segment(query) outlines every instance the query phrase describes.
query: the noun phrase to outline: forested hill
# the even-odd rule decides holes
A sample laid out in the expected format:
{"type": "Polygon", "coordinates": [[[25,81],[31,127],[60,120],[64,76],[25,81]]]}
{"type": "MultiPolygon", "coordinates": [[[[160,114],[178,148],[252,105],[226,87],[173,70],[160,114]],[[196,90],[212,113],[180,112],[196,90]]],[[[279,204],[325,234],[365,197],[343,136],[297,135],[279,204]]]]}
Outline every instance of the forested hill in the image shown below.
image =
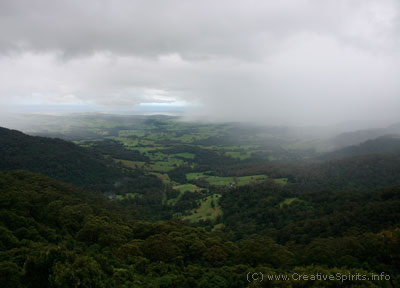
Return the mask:
{"type": "Polygon", "coordinates": [[[331,152],[323,155],[318,158],[320,160],[331,160],[364,155],[376,153],[400,153],[400,136],[383,136],[378,138],[364,142],[358,145],[354,145],[345,147],[336,151],[331,152]]]}
{"type": "Polygon", "coordinates": [[[397,123],[385,128],[369,129],[342,133],[336,136],[329,140],[330,143],[339,149],[344,147],[361,144],[366,141],[375,139],[380,137],[384,137],[386,135],[395,135],[400,136],[400,123],[397,123]]]}
{"type": "Polygon", "coordinates": [[[372,189],[381,188],[387,186],[400,185],[400,153],[374,153],[370,154],[325,161],[320,163],[314,163],[301,166],[294,172],[297,192],[319,192],[349,189],[372,189]]]}
{"type": "Polygon", "coordinates": [[[365,233],[376,233],[383,230],[396,228],[400,223],[400,186],[390,187],[374,190],[363,190],[357,191],[349,190],[329,192],[297,193],[285,190],[273,183],[267,183],[257,186],[237,187],[223,194],[220,200],[220,204],[224,212],[224,222],[227,228],[237,233],[238,237],[254,233],[267,234],[274,238],[280,243],[286,243],[292,241],[299,243],[307,243],[317,238],[340,237],[346,235],[365,233]]]}
{"type": "MultiPolygon", "coordinates": [[[[344,287],[342,281],[325,281],[267,280],[260,285],[256,283],[249,284],[245,276],[250,272],[257,271],[267,275],[285,273],[337,275],[361,274],[371,276],[383,272],[392,276],[392,287],[397,287],[399,261],[398,257],[400,232],[396,230],[373,233],[349,233],[339,238],[321,238],[325,234],[307,230],[312,238],[309,244],[289,242],[285,245],[279,244],[267,235],[254,235],[238,241],[229,241],[229,235],[222,232],[208,232],[201,228],[186,227],[182,222],[136,222],[129,220],[115,202],[110,202],[96,195],[43,176],[24,171],[0,171],[0,283],[6,288],[80,287],[155,288],[170,287],[179,288],[280,287],[344,287]]],[[[346,280],[345,287],[390,287],[388,281],[358,281],[346,280]]],[[[381,194],[386,199],[395,197],[397,189],[381,194]]],[[[320,199],[330,201],[324,205],[328,211],[330,203],[335,203],[335,199],[320,199]]],[[[361,227],[357,220],[350,216],[347,220],[361,227]]],[[[306,232],[300,229],[296,235],[306,232]]],[[[288,205],[283,205],[284,210],[288,210],[288,205]]],[[[371,230],[380,230],[381,226],[371,230]]]]}
{"type": "MultiPolygon", "coordinates": [[[[93,190],[107,191],[112,190],[117,180],[124,179],[128,176],[134,179],[140,178],[141,183],[146,182],[146,177],[151,178],[148,182],[157,182],[155,186],[160,184],[156,177],[145,176],[138,172],[133,173],[132,171],[127,175],[124,171],[116,166],[113,161],[107,159],[100,153],[92,149],[81,147],[73,143],[59,139],[55,139],[36,136],[30,136],[15,130],[11,130],[0,127],[0,170],[22,169],[43,174],[53,178],[80,186],[93,190]]],[[[139,187],[142,184],[137,183],[139,187]]]]}
{"type": "Polygon", "coordinates": [[[382,188],[388,186],[400,185],[400,152],[400,138],[393,136],[385,136],[373,140],[369,140],[361,144],[346,147],[339,150],[323,154],[308,162],[299,163],[292,165],[292,169],[287,169],[289,175],[293,181],[296,192],[314,192],[335,191],[349,189],[358,190],[362,189],[366,190],[382,188]]]}

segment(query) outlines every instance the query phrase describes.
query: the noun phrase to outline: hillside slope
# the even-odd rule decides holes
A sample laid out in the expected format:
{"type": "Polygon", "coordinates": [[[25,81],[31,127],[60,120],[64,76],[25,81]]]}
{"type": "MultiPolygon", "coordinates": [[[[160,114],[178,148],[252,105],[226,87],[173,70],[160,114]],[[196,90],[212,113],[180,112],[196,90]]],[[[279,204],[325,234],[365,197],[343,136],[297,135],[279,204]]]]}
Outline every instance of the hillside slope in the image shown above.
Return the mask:
{"type": "Polygon", "coordinates": [[[317,192],[350,189],[372,189],[381,188],[387,186],[400,185],[400,152],[394,153],[375,153],[338,159],[302,165],[298,167],[294,174],[296,189],[300,192],[317,192]]]}
{"type": "Polygon", "coordinates": [[[105,192],[114,191],[116,187],[116,183],[124,183],[128,182],[137,189],[151,186],[160,187],[161,184],[156,177],[149,175],[145,175],[137,171],[125,171],[115,165],[113,161],[106,159],[101,153],[91,149],[81,147],[71,142],[62,140],[36,136],[30,136],[18,131],[0,127],[0,170],[22,169],[43,174],[56,179],[93,190],[105,192]]]}
{"type": "Polygon", "coordinates": [[[318,160],[331,160],[363,155],[377,153],[395,153],[400,152],[400,137],[390,136],[383,136],[369,141],[367,141],[357,145],[348,146],[332,152],[327,153],[318,157],[318,160]]]}

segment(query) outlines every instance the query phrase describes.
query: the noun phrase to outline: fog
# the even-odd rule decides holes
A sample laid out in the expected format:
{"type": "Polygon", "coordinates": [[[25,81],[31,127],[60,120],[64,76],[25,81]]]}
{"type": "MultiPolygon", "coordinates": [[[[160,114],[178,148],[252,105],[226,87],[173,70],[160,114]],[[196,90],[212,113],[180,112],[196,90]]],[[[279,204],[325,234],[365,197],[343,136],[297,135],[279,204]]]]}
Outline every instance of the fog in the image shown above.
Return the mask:
{"type": "Polygon", "coordinates": [[[75,111],[111,111],[115,113],[136,113],[141,105],[163,105],[167,107],[178,107],[189,117],[195,116],[217,121],[247,121],[271,124],[298,125],[326,125],[354,122],[377,126],[399,121],[400,93],[400,49],[400,2],[395,0],[353,0],[202,1],[136,1],[98,0],[43,1],[1,0],[0,6],[0,102],[3,119],[6,112],[26,112],[26,106],[42,107],[45,112],[54,107],[54,112],[65,111],[65,107],[77,107],[75,111]]]}

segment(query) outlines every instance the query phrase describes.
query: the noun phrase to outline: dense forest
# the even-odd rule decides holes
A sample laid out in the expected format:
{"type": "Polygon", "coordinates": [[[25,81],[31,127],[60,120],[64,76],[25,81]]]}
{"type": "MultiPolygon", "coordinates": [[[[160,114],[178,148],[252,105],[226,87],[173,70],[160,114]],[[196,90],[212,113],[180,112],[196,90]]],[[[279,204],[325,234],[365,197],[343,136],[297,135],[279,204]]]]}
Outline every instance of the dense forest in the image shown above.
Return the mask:
{"type": "MultiPolygon", "coordinates": [[[[248,284],[246,274],[250,271],[260,271],[266,274],[292,273],[355,274],[370,275],[381,270],[393,276],[392,284],[399,282],[395,277],[399,267],[399,229],[383,230],[378,233],[372,232],[384,227],[366,228],[358,233],[344,233],[333,238],[320,232],[308,236],[314,240],[307,239],[299,242],[285,240],[287,244],[280,244],[268,236],[254,234],[240,240],[232,240],[229,235],[221,232],[208,232],[202,228],[190,228],[180,221],[148,223],[129,220],[126,211],[113,202],[108,201],[97,195],[30,172],[17,171],[13,172],[1,172],[0,177],[1,269],[0,276],[4,287],[248,287],[311,287],[306,281],[270,281],[248,284]]],[[[346,281],[347,287],[385,287],[382,281],[368,281],[367,286],[361,281],[346,281]]],[[[313,281],[314,287],[343,287],[341,282],[313,281]]],[[[400,188],[381,191],[377,199],[392,197],[400,188]]]]}

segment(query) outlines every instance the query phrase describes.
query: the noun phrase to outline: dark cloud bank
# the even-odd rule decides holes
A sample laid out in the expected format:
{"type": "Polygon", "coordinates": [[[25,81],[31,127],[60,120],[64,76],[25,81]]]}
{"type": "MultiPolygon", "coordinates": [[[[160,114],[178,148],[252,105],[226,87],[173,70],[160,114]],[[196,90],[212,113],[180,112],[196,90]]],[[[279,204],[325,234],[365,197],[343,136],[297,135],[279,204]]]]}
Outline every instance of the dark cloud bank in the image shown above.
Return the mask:
{"type": "Polygon", "coordinates": [[[78,105],[126,111],[144,103],[185,107],[186,115],[205,115],[214,120],[242,120],[274,123],[318,125],[356,120],[374,123],[387,123],[397,121],[400,104],[400,49],[400,6],[398,1],[381,0],[283,1],[85,1],[2,0],[0,4],[0,103],[3,111],[21,105],[78,105]]]}

